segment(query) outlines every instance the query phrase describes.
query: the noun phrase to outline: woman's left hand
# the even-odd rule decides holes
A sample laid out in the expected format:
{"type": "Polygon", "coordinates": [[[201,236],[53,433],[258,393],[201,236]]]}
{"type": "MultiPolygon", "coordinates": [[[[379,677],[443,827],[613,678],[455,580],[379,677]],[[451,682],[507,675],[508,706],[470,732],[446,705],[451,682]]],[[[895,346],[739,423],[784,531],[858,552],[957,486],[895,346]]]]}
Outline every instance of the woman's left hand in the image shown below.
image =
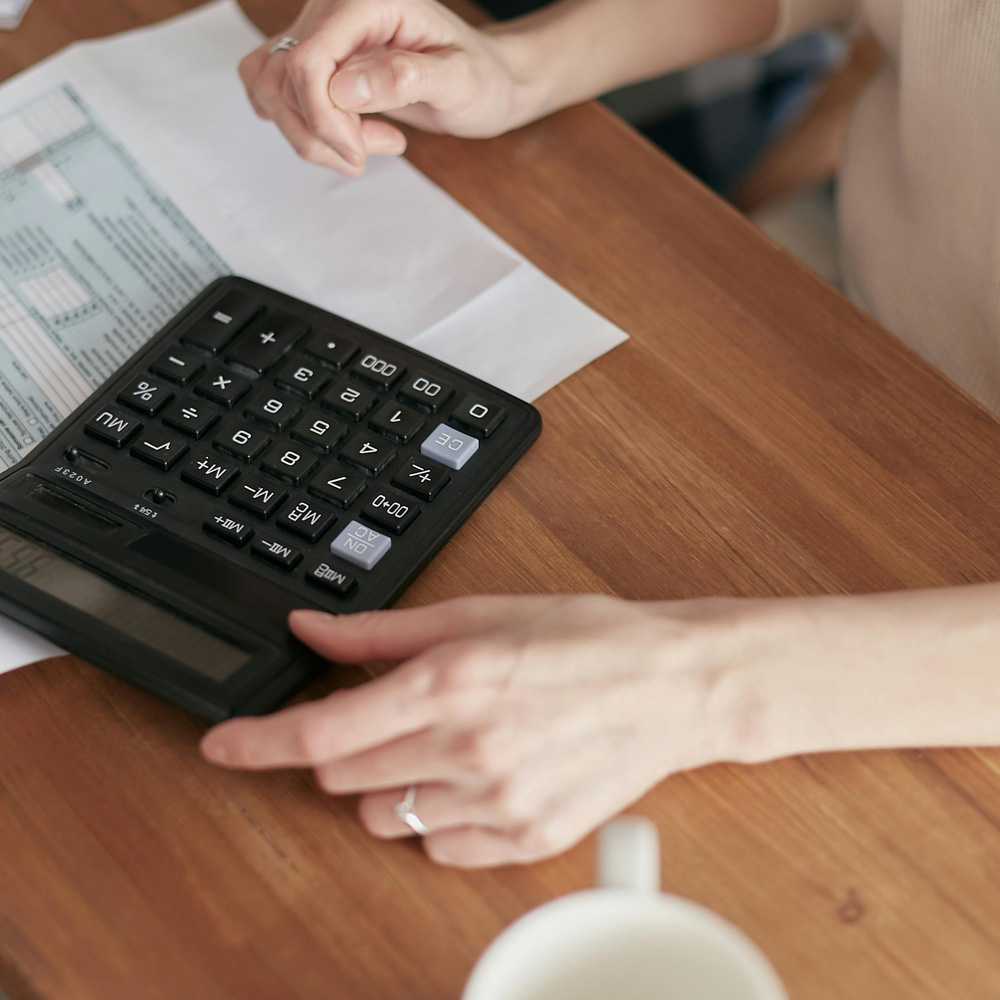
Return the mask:
{"type": "Polygon", "coordinates": [[[346,663],[388,659],[407,661],[378,680],[260,718],[242,718],[217,725],[204,739],[203,751],[210,760],[233,768],[311,767],[323,789],[332,794],[362,793],[361,820],[373,835],[390,839],[412,833],[393,813],[407,786],[418,785],[414,810],[430,831],[424,842],[430,857],[444,863],[471,867],[533,861],[568,848],[672,771],[699,765],[725,754],[709,714],[724,673],[721,642],[732,601],[638,603],[599,597],[473,597],[421,608],[338,616],[299,610],[289,618],[293,633],[323,656],[346,663]]]}

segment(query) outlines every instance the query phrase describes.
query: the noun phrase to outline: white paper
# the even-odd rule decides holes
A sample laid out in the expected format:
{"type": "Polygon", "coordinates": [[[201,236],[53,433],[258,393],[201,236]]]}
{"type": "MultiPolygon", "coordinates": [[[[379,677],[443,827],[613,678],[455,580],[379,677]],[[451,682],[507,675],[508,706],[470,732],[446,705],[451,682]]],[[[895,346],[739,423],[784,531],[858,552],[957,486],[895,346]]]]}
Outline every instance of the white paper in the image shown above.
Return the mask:
{"type": "MultiPolygon", "coordinates": [[[[0,183],[4,176],[4,135],[11,169],[29,172],[69,204],[65,177],[74,176],[84,188],[94,179],[53,155],[51,164],[17,159],[25,109],[62,93],[92,122],[91,143],[113,165],[132,160],[153,206],[162,192],[182,231],[174,247],[199,259],[192,281],[206,284],[216,270],[227,269],[313,302],[415,346],[530,400],[626,338],[622,332],[556,285],[404,160],[373,158],[364,179],[349,180],[299,160],[274,127],[252,115],[235,70],[239,59],[258,44],[261,37],[232,0],[221,0],[163,24],[102,40],[76,44],[0,87],[0,183]],[[93,137],[121,146],[116,160],[93,137]]],[[[110,309],[111,296],[92,289],[87,301],[73,275],[46,271],[40,284],[2,274],[9,307],[27,315],[0,312],[0,346],[14,352],[20,370],[34,343],[35,383],[58,416],[100,382],[97,369],[114,358],[109,345],[90,369],[53,330],[61,307],[93,301],[110,309]],[[61,396],[52,381],[61,372],[61,396]]],[[[133,315],[118,340],[134,350],[166,300],[153,296],[138,310],[118,307],[118,317],[133,315]]],[[[47,642],[17,644],[0,628],[0,671],[53,653],[47,642]]],[[[0,349],[0,423],[11,413],[10,361],[0,349]]],[[[93,200],[110,200],[119,212],[129,184],[117,183],[112,190],[88,192],[93,200]]],[[[54,254],[80,240],[49,220],[54,254]]],[[[14,228],[14,201],[0,202],[0,236],[14,228]]],[[[143,294],[125,267],[111,276],[131,285],[127,294],[137,303],[143,294]]],[[[33,431],[25,419],[20,426],[28,446],[47,422],[39,418],[33,431]]]]}
{"type": "Polygon", "coordinates": [[[12,30],[18,27],[32,0],[0,0],[0,30],[12,30]]]}

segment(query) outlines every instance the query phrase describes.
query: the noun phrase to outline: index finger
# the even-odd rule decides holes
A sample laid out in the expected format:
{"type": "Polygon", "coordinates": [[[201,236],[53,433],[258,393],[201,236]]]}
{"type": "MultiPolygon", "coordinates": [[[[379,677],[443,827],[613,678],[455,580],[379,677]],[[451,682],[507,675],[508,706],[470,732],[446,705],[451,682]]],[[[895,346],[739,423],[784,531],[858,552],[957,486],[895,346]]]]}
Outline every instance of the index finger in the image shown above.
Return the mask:
{"type": "Polygon", "coordinates": [[[224,766],[257,770],[300,766],[310,767],[367,749],[426,728],[434,721],[433,701],[420,692],[415,671],[405,667],[353,689],[336,692],[324,699],[294,706],[269,716],[233,719],[215,727],[202,739],[201,750],[208,759],[224,766]]]}

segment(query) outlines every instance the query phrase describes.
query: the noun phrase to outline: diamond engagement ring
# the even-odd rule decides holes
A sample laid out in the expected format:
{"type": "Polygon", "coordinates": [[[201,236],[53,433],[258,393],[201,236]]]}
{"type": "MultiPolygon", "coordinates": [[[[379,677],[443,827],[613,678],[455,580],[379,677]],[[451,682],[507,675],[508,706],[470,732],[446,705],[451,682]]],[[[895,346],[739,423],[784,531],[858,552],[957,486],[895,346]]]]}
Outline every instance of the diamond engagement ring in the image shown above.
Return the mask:
{"type": "Polygon", "coordinates": [[[430,830],[419,818],[414,811],[414,804],[417,791],[417,785],[411,785],[407,789],[403,798],[394,808],[395,816],[417,834],[423,836],[429,834],[430,830]]]}
{"type": "Polygon", "coordinates": [[[290,50],[299,44],[298,40],[289,36],[283,36],[275,41],[270,48],[270,53],[274,54],[281,51],[286,51],[290,50]]]}

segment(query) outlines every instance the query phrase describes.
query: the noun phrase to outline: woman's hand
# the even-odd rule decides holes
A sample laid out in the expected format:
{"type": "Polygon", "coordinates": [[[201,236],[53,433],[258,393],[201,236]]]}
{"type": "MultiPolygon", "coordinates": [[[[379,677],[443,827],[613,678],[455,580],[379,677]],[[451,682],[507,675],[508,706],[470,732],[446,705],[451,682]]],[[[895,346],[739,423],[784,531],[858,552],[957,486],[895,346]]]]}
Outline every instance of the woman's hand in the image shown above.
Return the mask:
{"type": "Polygon", "coordinates": [[[376,836],[390,838],[411,835],[393,812],[408,785],[419,785],[414,811],[431,830],[424,843],[432,859],[453,865],[476,866],[532,861],[565,850],[671,772],[729,756],[727,726],[712,714],[727,703],[728,664],[734,662],[734,609],[744,601],[640,603],[597,597],[475,597],[419,608],[336,617],[313,611],[295,611],[289,620],[294,634],[325,657],[347,663],[383,659],[407,661],[378,680],[261,718],[243,718],[219,725],[206,736],[202,748],[209,759],[234,768],[309,767],[323,789],[332,794],[362,793],[360,812],[363,823],[376,836]]]}
{"type": "Polygon", "coordinates": [[[275,122],[301,157],[353,177],[362,174],[368,154],[399,155],[405,150],[406,140],[401,130],[385,121],[360,116],[378,112],[426,130],[470,137],[494,136],[526,120],[517,108],[523,95],[498,42],[469,25],[434,0],[309,0],[286,34],[299,42],[292,50],[270,53],[273,38],[242,60],[239,71],[254,108],[261,117],[275,122]]]}

